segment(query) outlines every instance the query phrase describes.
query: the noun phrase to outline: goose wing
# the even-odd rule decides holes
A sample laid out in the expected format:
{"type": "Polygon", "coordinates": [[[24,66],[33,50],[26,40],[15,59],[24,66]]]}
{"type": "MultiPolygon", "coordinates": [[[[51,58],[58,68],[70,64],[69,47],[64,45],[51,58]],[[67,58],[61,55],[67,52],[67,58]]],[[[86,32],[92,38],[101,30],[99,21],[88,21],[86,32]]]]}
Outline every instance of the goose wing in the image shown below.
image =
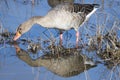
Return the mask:
{"type": "Polygon", "coordinates": [[[81,13],[81,12],[85,14],[86,15],[93,11],[94,8],[98,8],[99,6],[99,4],[85,4],[71,3],[63,3],[59,5],[58,5],[52,9],[58,10],[62,10],[60,9],[68,11],[72,13],[73,12],[77,13],[81,13]]]}

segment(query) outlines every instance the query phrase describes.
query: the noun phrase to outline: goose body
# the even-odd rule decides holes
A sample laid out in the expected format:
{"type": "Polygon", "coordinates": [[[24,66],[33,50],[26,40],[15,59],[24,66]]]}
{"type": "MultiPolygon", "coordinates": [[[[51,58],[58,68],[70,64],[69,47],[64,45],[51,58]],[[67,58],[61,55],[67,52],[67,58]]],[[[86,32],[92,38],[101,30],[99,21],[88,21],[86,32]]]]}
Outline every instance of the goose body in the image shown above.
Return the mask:
{"type": "Polygon", "coordinates": [[[99,7],[99,5],[97,4],[85,4],[69,3],[63,3],[59,5],[58,5],[50,10],[45,16],[35,16],[26,21],[19,26],[17,30],[16,35],[13,40],[15,40],[15,41],[23,34],[28,31],[29,31],[32,26],[32,25],[37,24],[38,24],[44,27],[49,28],[56,28],[62,30],[68,30],[72,28],[75,29],[76,33],[77,31],[76,35],[77,39],[76,39],[78,42],[78,37],[79,35],[78,30],[79,26],[80,26],[86,22],[89,18],[99,7]]]}
{"type": "Polygon", "coordinates": [[[79,4],[75,3],[77,4],[73,3],[75,4],[69,3],[65,3],[61,4],[53,8],[48,12],[46,16],[44,16],[43,22],[39,21],[38,22],[37,24],[41,24],[39,25],[49,28],[55,28],[64,30],[68,30],[72,28],[73,28],[77,31],[79,26],[88,20],[89,18],[98,8],[97,6],[100,6],[97,4],[79,4]]]}

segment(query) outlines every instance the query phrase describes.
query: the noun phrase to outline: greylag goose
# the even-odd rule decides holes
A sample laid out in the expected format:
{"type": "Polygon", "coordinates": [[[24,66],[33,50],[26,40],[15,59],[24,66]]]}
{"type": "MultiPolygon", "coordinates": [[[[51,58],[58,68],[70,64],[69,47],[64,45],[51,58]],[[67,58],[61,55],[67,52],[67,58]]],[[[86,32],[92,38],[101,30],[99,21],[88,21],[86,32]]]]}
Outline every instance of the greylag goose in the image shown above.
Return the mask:
{"type": "MultiPolygon", "coordinates": [[[[79,35],[79,31],[78,30],[79,26],[83,25],[95,11],[99,8],[99,4],[86,4],[70,3],[64,3],[60,4],[51,9],[45,16],[35,16],[33,17],[21,24],[20,25],[17,29],[16,35],[14,36],[13,40],[16,41],[21,35],[25,33],[31,29],[32,25],[37,24],[38,24],[44,27],[49,28],[56,28],[62,30],[68,30],[73,28],[76,32],[76,44],[78,44],[79,35]]],[[[60,34],[60,39],[62,39],[62,34],[60,34]]]]}

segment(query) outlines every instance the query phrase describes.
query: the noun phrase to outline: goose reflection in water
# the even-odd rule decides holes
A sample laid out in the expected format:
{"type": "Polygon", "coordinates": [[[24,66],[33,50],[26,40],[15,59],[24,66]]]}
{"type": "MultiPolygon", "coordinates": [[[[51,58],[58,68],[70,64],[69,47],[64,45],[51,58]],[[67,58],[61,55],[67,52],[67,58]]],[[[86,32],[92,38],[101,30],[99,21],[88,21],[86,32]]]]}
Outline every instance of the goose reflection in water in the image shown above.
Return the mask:
{"type": "MultiPolygon", "coordinates": [[[[85,71],[83,70],[87,70],[96,66],[97,65],[91,64],[85,64],[84,59],[83,57],[87,57],[85,56],[80,54],[80,51],[76,51],[75,49],[71,50],[72,51],[70,54],[70,51],[69,53],[70,49],[69,50],[68,52],[68,49],[63,49],[67,52],[65,53],[58,53],[61,54],[58,59],[54,54],[53,55],[50,51],[45,53],[46,54],[34,60],[29,56],[28,52],[22,49],[17,45],[14,45],[15,49],[16,49],[16,53],[19,59],[20,59],[29,65],[33,67],[40,67],[42,66],[46,68],[50,71],[57,75],[64,77],[69,77],[77,75],[83,72],[85,71]]],[[[93,61],[88,61],[91,62],[93,61]]]]}

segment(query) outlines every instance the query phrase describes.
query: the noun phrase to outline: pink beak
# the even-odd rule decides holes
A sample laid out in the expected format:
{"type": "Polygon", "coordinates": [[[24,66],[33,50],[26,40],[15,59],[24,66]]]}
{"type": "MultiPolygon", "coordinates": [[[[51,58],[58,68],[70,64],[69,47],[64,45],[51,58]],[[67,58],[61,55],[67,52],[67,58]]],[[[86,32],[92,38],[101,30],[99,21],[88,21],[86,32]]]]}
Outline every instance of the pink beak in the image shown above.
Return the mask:
{"type": "Polygon", "coordinates": [[[16,34],[13,39],[15,41],[22,36],[21,35],[19,32],[16,32],[16,34]]]}

